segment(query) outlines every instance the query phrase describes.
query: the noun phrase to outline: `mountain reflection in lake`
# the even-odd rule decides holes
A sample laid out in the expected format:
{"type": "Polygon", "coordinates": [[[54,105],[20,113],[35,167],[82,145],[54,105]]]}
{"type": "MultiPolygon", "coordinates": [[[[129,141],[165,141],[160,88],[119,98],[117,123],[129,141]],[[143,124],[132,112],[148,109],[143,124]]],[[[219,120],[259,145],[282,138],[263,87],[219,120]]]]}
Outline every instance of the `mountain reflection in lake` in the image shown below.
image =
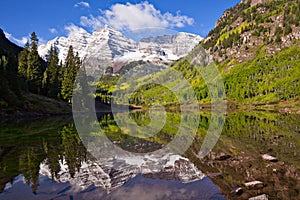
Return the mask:
{"type": "MultiPolygon", "coordinates": [[[[198,154],[210,121],[210,114],[201,113],[198,133],[191,146],[183,156],[171,154],[138,158],[132,157],[112,157],[100,161],[95,159],[86,149],[77,133],[72,119],[62,118],[47,119],[30,122],[0,124],[0,199],[164,199],[245,199],[262,194],[266,194],[272,199],[300,199],[299,189],[300,149],[300,116],[258,112],[238,112],[227,115],[223,132],[218,143],[208,156],[200,160],[198,154]],[[255,180],[263,182],[263,186],[258,188],[248,188],[243,184],[255,180]],[[264,153],[276,157],[278,161],[266,161],[261,158],[264,153]],[[243,192],[233,192],[239,187],[243,188],[243,192]]],[[[116,123],[112,114],[104,114],[99,117],[99,123],[106,136],[115,144],[127,151],[141,153],[154,151],[164,146],[171,141],[178,130],[178,124],[180,124],[180,113],[167,113],[167,122],[161,131],[154,136],[148,137],[147,133],[140,133],[144,137],[135,137],[128,134],[130,127],[124,132],[116,123]]],[[[129,115],[138,125],[143,126],[150,122],[147,112],[136,112],[129,115]]]]}

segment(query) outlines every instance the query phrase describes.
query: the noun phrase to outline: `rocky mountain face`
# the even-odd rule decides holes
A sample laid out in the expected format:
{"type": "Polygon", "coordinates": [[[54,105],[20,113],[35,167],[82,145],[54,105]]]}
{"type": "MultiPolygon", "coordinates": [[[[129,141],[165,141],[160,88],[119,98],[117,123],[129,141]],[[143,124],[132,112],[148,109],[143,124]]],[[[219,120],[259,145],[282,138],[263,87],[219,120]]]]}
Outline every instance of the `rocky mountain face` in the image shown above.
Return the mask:
{"type": "Polygon", "coordinates": [[[299,25],[300,19],[300,0],[279,0],[275,1],[259,0],[242,0],[239,4],[225,11],[221,18],[216,23],[215,27],[201,43],[205,49],[207,49],[217,62],[231,61],[232,64],[239,63],[249,60],[255,57],[256,53],[262,46],[266,46],[266,51],[268,55],[272,55],[285,47],[291,46],[296,40],[300,39],[300,29],[299,25]]]}
{"type": "Polygon", "coordinates": [[[126,52],[134,51],[137,47],[135,42],[127,38],[119,32],[107,26],[106,26],[91,34],[81,28],[77,30],[70,33],[68,37],[57,37],[43,45],[39,46],[38,50],[40,55],[46,60],[51,46],[55,46],[59,52],[59,59],[64,61],[68,51],[69,46],[73,46],[74,50],[79,53],[79,56],[83,59],[89,57],[95,56],[100,56],[104,59],[112,59],[117,56],[122,55],[126,52]]]}
{"type": "Polygon", "coordinates": [[[181,57],[182,57],[192,50],[192,48],[196,46],[200,41],[202,37],[196,35],[182,32],[179,33],[175,35],[166,35],[162,36],[145,38],[140,41],[138,45],[139,51],[144,52],[142,53],[148,54],[161,55],[166,56],[167,59],[171,60],[175,60],[181,57]]]}
{"type": "MultiPolygon", "coordinates": [[[[148,178],[159,178],[165,180],[178,180],[184,183],[194,182],[203,179],[205,175],[195,167],[195,165],[185,158],[177,155],[167,155],[160,159],[149,157],[138,160],[135,158],[115,158],[100,163],[93,159],[89,159],[81,164],[80,169],[72,176],[69,172],[67,162],[64,160],[60,161],[60,171],[54,179],[59,182],[70,182],[73,186],[78,186],[83,190],[93,185],[105,189],[108,193],[120,187],[131,178],[136,177],[139,173],[148,178]]],[[[52,174],[46,159],[40,166],[40,174],[47,176],[52,179],[52,174]]]]}
{"type": "Polygon", "coordinates": [[[112,63],[113,66],[119,66],[130,62],[139,60],[150,61],[161,61],[168,62],[179,59],[187,54],[195,46],[203,39],[200,36],[181,32],[175,35],[167,35],[143,39],[139,42],[136,42],[126,37],[120,32],[108,26],[105,26],[91,34],[81,28],[70,33],[68,37],[58,37],[39,47],[39,54],[46,60],[51,45],[55,46],[59,52],[59,59],[63,61],[66,57],[69,46],[72,45],[74,50],[78,52],[80,57],[94,67],[98,67],[99,63],[112,63]]]}

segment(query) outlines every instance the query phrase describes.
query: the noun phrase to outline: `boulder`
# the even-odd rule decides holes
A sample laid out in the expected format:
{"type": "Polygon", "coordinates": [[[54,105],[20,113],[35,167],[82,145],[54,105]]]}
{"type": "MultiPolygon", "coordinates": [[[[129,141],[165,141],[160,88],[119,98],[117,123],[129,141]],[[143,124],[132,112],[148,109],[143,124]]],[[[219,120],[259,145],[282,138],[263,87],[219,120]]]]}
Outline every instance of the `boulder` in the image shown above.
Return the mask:
{"type": "Polygon", "coordinates": [[[291,113],[291,109],[289,108],[285,108],[279,111],[282,113],[291,113]]]}
{"type": "Polygon", "coordinates": [[[244,191],[242,187],[240,187],[236,189],[231,192],[232,193],[236,195],[242,195],[244,191]]]}
{"type": "Polygon", "coordinates": [[[208,173],[207,176],[211,178],[223,178],[223,174],[218,172],[214,173],[208,173]]]}
{"type": "Polygon", "coordinates": [[[266,161],[272,162],[276,162],[279,160],[277,158],[267,154],[263,154],[265,155],[262,155],[262,159],[266,161]]]}
{"type": "Polygon", "coordinates": [[[268,200],[268,196],[266,194],[262,194],[264,195],[261,195],[247,199],[250,200],[268,200]]]}
{"type": "Polygon", "coordinates": [[[222,155],[216,158],[214,159],[218,161],[223,161],[228,159],[232,157],[231,155],[222,155]]]}
{"type": "Polygon", "coordinates": [[[253,182],[248,182],[244,184],[247,189],[259,189],[264,187],[264,183],[260,181],[251,181],[253,182]]]}

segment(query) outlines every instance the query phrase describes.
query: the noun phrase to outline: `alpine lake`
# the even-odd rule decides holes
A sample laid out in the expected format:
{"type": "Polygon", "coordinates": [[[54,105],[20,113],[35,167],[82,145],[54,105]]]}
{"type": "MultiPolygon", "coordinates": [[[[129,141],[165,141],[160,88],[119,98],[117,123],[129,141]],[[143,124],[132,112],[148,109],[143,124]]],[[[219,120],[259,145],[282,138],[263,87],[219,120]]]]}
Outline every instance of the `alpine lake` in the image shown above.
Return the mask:
{"type": "MultiPolygon", "coordinates": [[[[147,125],[151,121],[148,111],[136,111],[128,113],[101,113],[97,115],[98,121],[93,124],[99,126],[111,143],[128,152],[141,153],[150,153],[145,156],[136,157],[132,156],[111,156],[98,160],[88,149],[77,132],[72,116],[65,116],[32,120],[10,121],[4,121],[0,123],[0,199],[169,199],[247,199],[258,196],[274,199],[300,199],[300,114],[254,111],[233,111],[227,113],[221,135],[212,150],[204,158],[200,158],[198,154],[210,124],[211,116],[210,112],[191,113],[187,119],[181,117],[181,112],[166,112],[166,122],[159,132],[149,137],[147,133],[143,133],[145,137],[135,137],[128,133],[132,131],[130,124],[124,129],[120,128],[114,119],[118,115],[125,115],[141,126],[147,125]],[[188,149],[181,155],[172,154],[156,155],[151,156],[151,152],[164,147],[173,140],[180,127],[189,122],[196,116],[199,124],[197,132],[188,149]]],[[[102,137],[95,133],[91,133],[96,140],[102,137]]]]}

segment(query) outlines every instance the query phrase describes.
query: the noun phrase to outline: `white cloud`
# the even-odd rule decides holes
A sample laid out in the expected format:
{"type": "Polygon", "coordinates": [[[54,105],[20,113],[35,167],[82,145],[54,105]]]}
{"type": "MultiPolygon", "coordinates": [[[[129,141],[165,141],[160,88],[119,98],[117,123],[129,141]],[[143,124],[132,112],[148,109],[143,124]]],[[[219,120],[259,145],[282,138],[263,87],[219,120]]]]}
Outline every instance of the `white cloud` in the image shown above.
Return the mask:
{"type": "Polygon", "coordinates": [[[76,32],[81,28],[77,26],[72,23],[68,25],[63,28],[69,33],[74,32],[76,32]]]}
{"type": "Polygon", "coordinates": [[[83,25],[81,26],[92,28],[92,30],[96,30],[103,26],[103,18],[101,16],[95,17],[92,15],[88,16],[90,17],[85,16],[81,16],[80,21],[80,25],[83,25]]]}
{"type": "Polygon", "coordinates": [[[82,1],[77,3],[73,6],[76,7],[81,7],[90,8],[90,6],[88,2],[86,2],[82,1]]]}
{"type": "Polygon", "coordinates": [[[54,34],[55,33],[57,33],[57,30],[54,28],[50,28],[49,31],[54,34]]]}
{"type": "Polygon", "coordinates": [[[82,16],[80,24],[83,26],[91,28],[95,30],[99,28],[104,24],[107,24],[111,26],[120,30],[132,30],[148,28],[175,28],[173,27],[181,28],[187,25],[191,25],[194,23],[194,19],[187,16],[183,15],[178,11],[175,15],[169,12],[163,13],[155,8],[153,5],[147,2],[142,2],[137,4],[125,3],[127,4],[121,4],[117,3],[110,7],[110,9],[103,11],[101,11],[101,15],[97,16],[89,15],[91,16],[82,16]]]}
{"type": "Polygon", "coordinates": [[[69,35],[73,33],[82,33],[87,34],[89,33],[82,28],[73,24],[73,23],[70,24],[65,26],[64,28],[68,33],[69,35]]]}
{"type": "Polygon", "coordinates": [[[20,39],[19,39],[15,37],[11,34],[6,32],[4,32],[4,33],[7,38],[8,39],[12,41],[13,42],[17,43],[17,45],[22,46],[24,46],[28,40],[28,37],[25,37],[25,36],[20,39]]]}

